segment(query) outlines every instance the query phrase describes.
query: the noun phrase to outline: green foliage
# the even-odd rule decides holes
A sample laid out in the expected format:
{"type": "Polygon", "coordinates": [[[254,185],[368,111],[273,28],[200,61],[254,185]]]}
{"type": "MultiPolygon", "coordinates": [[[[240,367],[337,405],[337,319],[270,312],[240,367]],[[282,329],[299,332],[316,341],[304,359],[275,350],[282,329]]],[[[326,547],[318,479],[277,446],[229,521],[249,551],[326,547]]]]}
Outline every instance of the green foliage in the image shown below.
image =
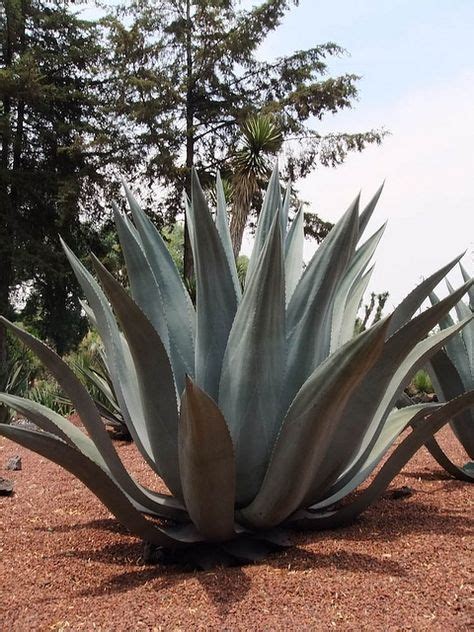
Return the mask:
{"type": "MultiPolygon", "coordinates": [[[[98,190],[104,191],[108,181],[107,167],[113,152],[113,124],[105,121],[102,104],[105,98],[104,77],[100,70],[101,51],[100,32],[97,24],[83,20],[69,9],[76,9],[75,3],[61,0],[7,0],[0,5],[0,223],[2,230],[0,249],[2,272],[0,279],[0,314],[10,315],[14,306],[13,289],[21,284],[28,284],[25,306],[20,316],[22,321],[52,343],[61,355],[77,345],[87,329],[77,301],[78,287],[62,255],[57,238],[58,232],[76,244],[78,252],[84,254],[97,243],[90,227],[102,216],[103,208],[98,190]],[[69,317],[63,318],[65,307],[69,317]]],[[[4,366],[4,340],[0,331],[0,374],[4,366]]]]}
{"type": "Polygon", "coordinates": [[[474,391],[443,404],[410,406],[399,411],[393,408],[409,377],[468,326],[471,317],[427,337],[470,287],[469,281],[441,302],[412,318],[430,292],[458,261],[451,262],[420,284],[390,315],[354,338],[353,328],[371,257],[382,231],[359,243],[380,191],[361,213],[357,197],[302,270],[303,222],[301,212],[289,229],[279,176],[275,168],[260,213],[243,292],[238,280],[221,184],[217,182],[217,210],[214,218],[195,172],[192,176],[192,195],[186,210],[196,270],[196,302],[194,306],[162,237],[126,188],[133,222],[115,209],[115,219],[128,271],[130,294],[96,257],[91,257],[99,283],[64,243],[65,252],[82,288],[102,342],[112,383],[126,424],[146,462],[167,486],[171,494],[158,494],[140,485],[126,469],[103,426],[97,407],[71,369],[37,338],[2,319],[42,360],[71,399],[87,430],[86,435],[62,417],[29,400],[3,394],[0,401],[23,413],[44,430],[40,433],[0,424],[0,433],[36,451],[76,474],[132,533],[157,546],[172,549],[212,541],[227,557],[252,559],[278,537],[275,531],[281,524],[310,528],[333,527],[348,523],[378,497],[411,456],[449,420],[474,405],[474,391]],[[409,423],[415,428],[398,446],[369,486],[354,498],[348,495],[366,480],[409,423]],[[147,521],[144,513],[163,519],[166,524],[147,521]]]}
{"type": "Polygon", "coordinates": [[[433,393],[433,386],[429,375],[426,371],[422,369],[417,372],[414,377],[412,381],[413,386],[416,392],[427,393],[433,393]]]}
{"type": "MultiPolygon", "coordinates": [[[[0,391],[19,396],[25,396],[38,373],[40,373],[40,365],[37,359],[31,351],[23,346],[14,336],[7,334],[8,360],[7,369],[4,376],[4,381],[0,385],[0,391]]],[[[2,422],[6,423],[12,419],[8,409],[0,406],[2,417],[2,422]]]]}
{"type": "MultiPolygon", "coordinates": [[[[148,206],[163,213],[159,220],[171,225],[181,210],[181,197],[184,187],[189,194],[191,166],[195,166],[206,189],[218,171],[239,190],[234,211],[238,217],[232,230],[234,249],[237,255],[243,220],[261,207],[262,175],[266,180],[265,164],[269,154],[279,150],[281,143],[285,144],[281,167],[286,178],[295,181],[311,172],[317,165],[334,166],[342,163],[349,152],[360,151],[372,143],[380,143],[385,134],[384,130],[370,130],[366,132],[319,134],[312,122],[352,106],[358,95],[356,75],[329,76],[329,67],[333,60],[346,53],[339,45],[330,42],[274,59],[261,60],[258,50],[265,39],[278,28],[286,13],[299,3],[295,0],[269,0],[245,9],[237,0],[143,0],[139,2],[125,2],[107,17],[107,64],[108,88],[116,103],[115,111],[124,122],[123,148],[130,158],[130,170],[148,191],[142,198],[148,206]],[[157,180],[166,192],[157,204],[153,185],[157,180]],[[245,183],[249,165],[255,172],[245,183]]],[[[323,227],[313,216],[313,233],[320,234],[323,227]]],[[[189,277],[190,254],[187,248],[185,277],[189,277]]]]}
{"type": "Polygon", "coordinates": [[[249,262],[249,258],[245,255],[239,255],[236,261],[237,275],[242,289],[244,289],[245,283],[249,262]]]}
{"type": "Polygon", "coordinates": [[[368,304],[364,305],[363,310],[363,317],[356,320],[354,331],[356,334],[366,330],[370,326],[376,323],[382,318],[383,310],[389,295],[389,292],[377,293],[372,292],[370,296],[370,300],[368,304]],[[369,321],[371,321],[371,325],[369,325],[369,321]]]}
{"type": "Polygon", "coordinates": [[[162,234],[174,263],[182,278],[184,278],[184,263],[183,259],[184,237],[184,228],[183,224],[177,222],[171,227],[165,228],[162,230],[162,234]]]}
{"type": "Polygon", "coordinates": [[[55,380],[50,378],[46,378],[36,380],[26,394],[27,398],[50,409],[60,415],[69,416],[73,411],[73,407],[69,400],[65,396],[63,390],[59,388],[55,380]]]}

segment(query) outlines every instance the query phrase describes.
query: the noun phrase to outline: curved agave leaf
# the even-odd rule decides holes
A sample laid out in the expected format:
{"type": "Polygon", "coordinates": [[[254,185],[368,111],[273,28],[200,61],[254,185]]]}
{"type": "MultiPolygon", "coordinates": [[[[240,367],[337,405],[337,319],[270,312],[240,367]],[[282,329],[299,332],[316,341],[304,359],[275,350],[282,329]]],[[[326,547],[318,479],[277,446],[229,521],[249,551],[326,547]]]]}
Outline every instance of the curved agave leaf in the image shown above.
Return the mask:
{"type": "Polygon", "coordinates": [[[224,417],[212,399],[194,384],[191,379],[187,378],[185,391],[182,398],[179,431],[179,464],[184,500],[190,516],[199,531],[208,541],[225,541],[234,535],[235,469],[232,441],[224,417]]]}
{"type": "Polygon", "coordinates": [[[383,182],[372,198],[360,214],[359,219],[359,236],[363,236],[362,235],[366,228],[368,223],[371,218],[380,197],[385,183],[383,182]]]}
{"type": "MultiPolygon", "coordinates": [[[[351,290],[363,273],[373,255],[378,244],[383,234],[386,225],[385,224],[377,231],[363,244],[358,248],[349,264],[349,266],[340,283],[335,297],[332,320],[331,341],[331,351],[337,349],[342,343],[341,333],[344,325],[345,307],[349,297],[351,290]]],[[[354,321],[352,321],[352,329],[354,321]]]]}
{"type": "Polygon", "coordinates": [[[210,213],[196,173],[192,173],[192,203],[187,215],[192,234],[194,263],[196,274],[196,318],[195,382],[214,399],[217,400],[222,361],[228,338],[237,307],[237,298],[225,251],[215,224],[210,213]]]}
{"type": "MultiPolygon", "coordinates": [[[[94,443],[87,435],[69,421],[48,408],[34,401],[4,394],[0,394],[0,401],[24,415],[40,428],[56,436],[75,448],[98,465],[118,484],[94,443]]],[[[180,522],[189,521],[189,517],[183,506],[173,497],[140,489],[139,494],[135,492],[133,496],[127,495],[134,507],[145,513],[162,518],[180,522]],[[145,497],[146,507],[137,501],[138,496],[142,501],[145,497]]]]}
{"type": "Polygon", "coordinates": [[[409,424],[425,417],[435,408],[440,406],[437,404],[418,404],[400,409],[395,409],[390,412],[378,438],[369,454],[359,470],[338,492],[311,506],[309,509],[314,510],[320,510],[335,504],[341,500],[354,490],[367,479],[380,462],[400,434],[407,428],[409,424]]]}
{"type": "Polygon", "coordinates": [[[285,316],[284,275],[279,217],[275,216],[272,228],[255,273],[248,282],[231,330],[224,358],[219,393],[219,405],[229,426],[235,449],[237,477],[237,503],[248,503],[256,494],[260,486],[281,419],[281,391],[283,386],[286,349],[285,340],[285,316]]]}
{"type": "Polygon", "coordinates": [[[84,455],[54,435],[46,432],[37,432],[8,425],[0,424],[0,434],[56,463],[73,474],[96,495],[99,499],[119,521],[133,533],[146,541],[159,546],[174,547],[179,546],[180,542],[167,534],[165,530],[158,527],[144,518],[119,487],[102,468],[84,455]]]}
{"type": "Polygon", "coordinates": [[[195,310],[188,293],[181,279],[178,271],[162,237],[157,229],[141,208],[128,187],[124,184],[125,191],[140,238],[147,259],[160,290],[163,301],[163,307],[169,332],[171,356],[179,392],[184,388],[184,374],[194,375],[195,310]]]}
{"type": "MultiPolygon", "coordinates": [[[[395,403],[399,392],[414,371],[443,345],[458,329],[451,329],[446,337],[439,334],[416,345],[417,341],[424,337],[467,289],[466,285],[457,291],[457,295],[448,297],[440,303],[410,321],[387,340],[379,358],[364,378],[360,388],[349,398],[341,423],[345,427],[351,422],[358,429],[352,441],[345,447],[352,446],[352,456],[347,459],[349,466],[333,472],[335,484],[328,484],[328,495],[336,493],[355,475],[362,465],[381,432],[386,417],[395,403]]],[[[320,498],[312,497],[309,502],[316,502],[320,498]]]]}
{"type": "MultiPolygon", "coordinates": [[[[76,363],[74,365],[76,370],[95,386],[95,387],[107,401],[108,405],[114,413],[120,414],[120,408],[112,391],[108,382],[96,369],[83,367],[76,363]]],[[[95,400],[96,407],[99,403],[95,400]]]]}
{"type": "Polygon", "coordinates": [[[178,427],[177,404],[174,379],[168,355],[162,341],[151,323],[121,285],[94,256],[94,267],[114,309],[130,348],[137,374],[147,429],[153,456],[163,479],[174,495],[181,498],[181,488],[178,467],[178,427]]]}
{"type": "MultiPolygon", "coordinates": [[[[461,339],[465,346],[469,369],[470,378],[470,384],[474,384],[474,323],[473,325],[464,328],[461,333],[461,339]]],[[[462,301],[459,301],[455,306],[456,313],[459,321],[472,315],[471,309],[462,301]]],[[[451,295],[454,291],[454,289],[446,278],[447,288],[451,295]]]]}
{"type": "Polygon", "coordinates": [[[157,471],[152,456],[151,446],[145,422],[142,403],[140,397],[136,372],[128,347],[119,331],[115,318],[108,302],[100,286],[65,243],[61,240],[62,246],[81,287],[93,312],[98,332],[104,345],[112,382],[127,426],[137,446],[151,468],[157,471]]]}
{"type": "Polygon", "coordinates": [[[252,252],[249,261],[246,279],[247,284],[258,267],[258,263],[272,226],[274,218],[277,214],[281,219],[282,213],[281,188],[280,188],[278,164],[276,162],[274,167],[267,189],[258,221],[252,252]]]}
{"type": "Polygon", "coordinates": [[[342,323],[339,335],[339,346],[341,346],[353,337],[357,315],[363,297],[371,277],[374,266],[372,266],[369,270],[358,279],[353,285],[349,293],[344,309],[342,323]]]}
{"type": "MultiPolygon", "coordinates": [[[[350,464],[329,490],[328,494],[334,494],[340,489],[359,471],[380,435],[387,417],[395,403],[400,391],[417,369],[423,366],[429,357],[442,347],[450,336],[456,335],[466,323],[464,322],[460,324],[429,337],[416,345],[397,366],[388,382],[382,380],[385,386],[382,392],[378,391],[374,398],[378,408],[369,416],[370,422],[365,428],[361,443],[350,464]]],[[[384,354],[391,347],[395,347],[397,342],[403,341],[394,334],[385,345],[384,354]]],[[[382,375],[389,363],[382,363],[382,365],[375,365],[367,377],[379,367],[382,375]]],[[[356,408],[352,411],[358,414],[360,425],[364,413],[356,408]]],[[[365,415],[371,413],[369,402],[365,415]]],[[[346,414],[351,415],[349,406],[346,414]]],[[[405,327],[409,326],[414,321],[410,321],[405,327]]],[[[312,502],[319,500],[316,496],[312,502]]]]}
{"type": "MultiPolygon", "coordinates": [[[[473,312],[474,310],[474,286],[472,287],[471,287],[468,293],[469,297],[470,307],[473,312]]],[[[464,282],[468,282],[471,278],[461,263],[459,263],[459,265],[464,282]]]]}
{"type": "Polygon", "coordinates": [[[221,177],[219,172],[217,172],[216,187],[216,197],[217,201],[216,218],[216,225],[223,247],[225,251],[235,290],[238,301],[241,299],[242,291],[237,272],[236,261],[234,256],[230,232],[226,204],[224,189],[222,183],[221,177]]]}
{"type": "Polygon", "coordinates": [[[73,372],[57,354],[43,343],[27,332],[18,327],[1,316],[0,321],[14,332],[16,336],[34,352],[55,378],[71,400],[82,421],[115,479],[123,490],[138,502],[152,510],[158,509],[156,503],[150,496],[147,491],[136,483],[127,471],[119,457],[107,432],[101,420],[98,412],[89,394],[73,372]]]}
{"type": "Polygon", "coordinates": [[[92,439],[83,432],[68,420],[50,409],[34,401],[20,397],[2,393],[0,393],[0,401],[29,419],[37,426],[50,434],[53,434],[63,441],[74,447],[104,470],[111,475],[110,471],[106,463],[92,439]]]}
{"type": "Polygon", "coordinates": [[[304,225],[304,217],[303,208],[300,207],[293,220],[287,235],[285,243],[285,270],[286,292],[286,303],[288,304],[302,274],[303,270],[304,225]]]}
{"type": "MultiPolygon", "coordinates": [[[[447,401],[462,394],[467,389],[458,371],[459,367],[454,365],[450,358],[445,352],[441,350],[430,359],[429,372],[437,393],[447,401]]],[[[467,410],[450,423],[453,431],[463,446],[470,458],[474,460],[474,411],[467,410]]]]}
{"type": "MultiPolygon", "coordinates": [[[[460,467],[453,463],[449,457],[445,453],[434,437],[425,442],[425,446],[436,461],[445,471],[457,479],[468,482],[474,482],[474,472],[465,465],[464,467],[460,467]]],[[[456,418],[450,421],[451,425],[455,424],[459,420],[456,418]]],[[[463,414],[469,413],[472,411],[467,410],[463,414]]]]}
{"type": "Polygon", "coordinates": [[[464,254],[463,253],[429,277],[420,283],[398,306],[393,313],[391,324],[388,334],[390,336],[410,320],[415,312],[438,284],[456,264],[464,254]]]}
{"type": "MultiPolygon", "coordinates": [[[[463,388],[457,395],[466,390],[473,381],[471,374],[467,352],[464,342],[461,336],[450,338],[446,345],[446,352],[451,361],[455,365],[464,386],[463,388]]],[[[455,322],[448,312],[439,323],[442,329],[453,326],[455,322]]],[[[431,292],[429,296],[431,304],[434,305],[440,303],[439,299],[435,293],[431,292]]]]}
{"type": "Polygon", "coordinates": [[[291,200],[291,184],[288,184],[283,199],[280,216],[281,218],[281,234],[284,241],[287,236],[287,230],[289,211],[291,200]]]}
{"type": "Polygon", "coordinates": [[[351,523],[359,515],[383,493],[393,479],[417,451],[454,416],[474,405],[474,390],[443,405],[431,414],[410,433],[393,452],[373,481],[354,501],[339,509],[324,512],[300,511],[291,516],[287,523],[295,527],[306,530],[336,528],[351,523]]]}
{"type": "Polygon", "coordinates": [[[310,374],[329,355],[329,348],[332,308],[338,285],[353,254],[358,236],[358,197],[319,246],[296,287],[287,309],[287,334],[288,348],[286,396],[288,405],[298,390],[310,374]]]}
{"type": "Polygon", "coordinates": [[[282,424],[261,489],[252,503],[241,511],[244,522],[258,528],[268,528],[281,522],[303,503],[317,480],[322,482],[326,479],[329,461],[337,460],[354,430],[352,425],[341,426],[341,416],[350,395],[355,391],[370,368],[378,358],[383,347],[388,321],[383,321],[347,343],[316,369],[300,390],[291,405],[282,424]]]}
{"type": "Polygon", "coordinates": [[[170,347],[167,321],[166,321],[162,296],[154,275],[143,250],[140,242],[135,235],[136,232],[126,217],[122,215],[114,205],[114,218],[125,261],[130,284],[131,296],[155,328],[168,353],[170,347]]]}

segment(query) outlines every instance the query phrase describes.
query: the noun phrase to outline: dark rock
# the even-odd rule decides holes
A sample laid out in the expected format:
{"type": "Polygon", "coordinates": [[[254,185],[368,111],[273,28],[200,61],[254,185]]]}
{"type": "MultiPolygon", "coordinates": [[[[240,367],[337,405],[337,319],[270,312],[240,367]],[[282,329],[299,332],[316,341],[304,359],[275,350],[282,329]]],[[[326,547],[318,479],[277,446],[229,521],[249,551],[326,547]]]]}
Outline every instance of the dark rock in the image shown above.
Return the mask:
{"type": "Polygon", "coordinates": [[[438,398],[436,394],[434,393],[425,393],[421,392],[411,397],[412,402],[413,404],[426,403],[434,403],[438,402],[438,398]]]}
{"type": "Polygon", "coordinates": [[[397,499],[402,499],[408,497],[410,497],[414,492],[414,490],[408,486],[402,486],[401,488],[395,489],[389,492],[388,492],[387,496],[392,499],[396,500],[397,499]]]}
{"type": "Polygon", "coordinates": [[[12,481],[0,477],[0,495],[11,495],[13,492],[13,485],[12,481]]]}
{"type": "Polygon", "coordinates": [[[20,456],[16,455],[7,460],[6,469],[9,470],[14,471],[18,471],[22,469],[22,461],[20,456]]]}

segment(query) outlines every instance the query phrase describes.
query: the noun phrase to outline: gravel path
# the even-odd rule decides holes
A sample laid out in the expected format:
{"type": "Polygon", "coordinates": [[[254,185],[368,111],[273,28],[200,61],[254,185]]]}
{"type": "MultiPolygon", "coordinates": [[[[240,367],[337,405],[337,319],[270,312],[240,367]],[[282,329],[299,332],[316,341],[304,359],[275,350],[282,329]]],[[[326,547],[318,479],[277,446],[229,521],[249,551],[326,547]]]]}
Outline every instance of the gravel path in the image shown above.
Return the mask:
{"type": "MultiPolygon", "coordinates": [[[[468,630],[470,621],[472,549],[472,486],[448,478],[422,449],[392,485],[392,489],[407,485],[415,491],[409,498],[394,500],[389,492],[349,528],[331,532],[294,534],[294,548],[272,555],[259,565],[190,573],[176,567],[143,566],[141,544],[125,532],[94,497],[78,481],[50,462],[0,437],[0,475],[15,480],[15,495],[0,498],[0,631],[63,630],[141,631],[145,630],[468,630]],[[15,473],[3,470],[9,456],[21,455],[24,469],[15,473]]],[[[134,445],[119,444],[121,455],[145,481],[152,482],[136,456],[134,445]]],[[[464,455],[447,431],[442,438],[461,461],[464,455]]]]}

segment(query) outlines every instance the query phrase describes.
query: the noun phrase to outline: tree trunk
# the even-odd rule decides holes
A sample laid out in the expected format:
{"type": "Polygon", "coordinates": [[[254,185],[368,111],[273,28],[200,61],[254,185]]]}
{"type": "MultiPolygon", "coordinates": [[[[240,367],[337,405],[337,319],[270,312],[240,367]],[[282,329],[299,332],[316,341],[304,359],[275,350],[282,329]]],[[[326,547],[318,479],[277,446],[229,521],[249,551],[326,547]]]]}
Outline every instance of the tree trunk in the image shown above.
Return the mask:
{"type": "Polygon", "coordinates": [[[257,188],[257,184],[244,176],[244,181],[235,183],[234,199],[230,224],[230,232],[234,255],[236,259],[240,252],[244,232],[251,207],[252,199],[257,188]]]}
{"type": "Polygon", "coordinates": [[[248,206],[244,205],[240,202],[235,202],[233,205],[230,227],[230,231],[234,257],[237,258],[240,252],[244,232],[248,215],[248,206]]]}
{"type": "MultiPolygon", "coordinates": [[[[9,176],[10,178],[9,167],[12,135],[11,130],[11,99],[8,95],[2,97],[4,125],[2,125],[0,168],[0,224],[2,231],[0,250],[0,315],[8,316],[10,311],[9,294],[13,279],[13,236],[11,200],[9,195],[10,189],[9,176]]],[[[11,67],[13,56],[13,27],[10,9],[8,2],[5,6],[6,20],[5,38],[2,44],[3,48],[4,66],[6,70],[11,67]]],[[[0,388],[4,388],[8,378],[8,357],[7,334],[6,328],[0,324],[0,388]]],[[[0,406],[0,423],[8,422],[8,411],[4,406],[0,406]]]]}
{"type": "MultiPolygon", "coordinates": [[[[193,84],[192,35],[192,26],[190,10],[190,0],[186,0],[186,66],[187,80],[186,103],[186,191],[189,196],[191,193],[191,172],[194,160],[194,131],[193,84]]],[[[192,279],[194,272],[192,253],[186,215],[185,214],[184,233],[184,277],[188,282],[192,279]]]]}

